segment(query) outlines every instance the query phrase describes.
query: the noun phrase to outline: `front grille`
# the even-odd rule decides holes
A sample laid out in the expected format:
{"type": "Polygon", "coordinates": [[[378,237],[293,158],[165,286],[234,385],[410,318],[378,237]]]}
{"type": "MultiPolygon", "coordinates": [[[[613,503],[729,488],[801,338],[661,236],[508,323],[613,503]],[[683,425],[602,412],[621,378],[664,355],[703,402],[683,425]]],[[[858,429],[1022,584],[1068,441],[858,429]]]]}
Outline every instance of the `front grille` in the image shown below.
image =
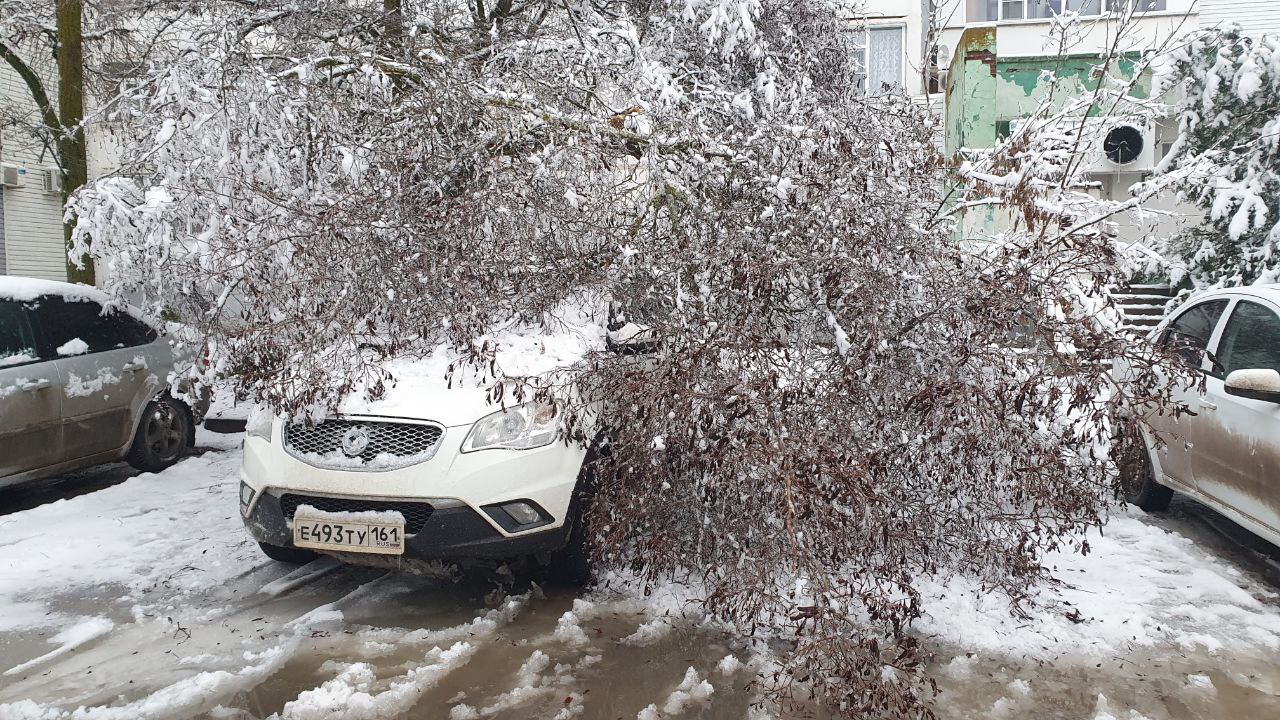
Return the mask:
{"type": "Polygon", "coordinates": [[[330,419],[312,426],[289,424],[285,426],[283,442],[285,449],[292,455],[314,466],[334,469],[389,470],[404,467],[429,460],[437,450],[444,432],[442,427],[432,424],[330,419]],[[346,455],[343,446],[343,436],[353,429],[362,430],[367,436],[367,446],[357,455],[346,455]]]}
{"type": "Polygon", "coordinates": [[[405,518],[405,534],[415,534],[421,530],[433,512],[433,507],[429,503],[408,501],[383,501],[289,494],[285,494],[280,497],[280,506],[285,517],[292,520],[299,505],[308,505],[324,512],[340,512],[393,511],[400,512],[405,518]]]}

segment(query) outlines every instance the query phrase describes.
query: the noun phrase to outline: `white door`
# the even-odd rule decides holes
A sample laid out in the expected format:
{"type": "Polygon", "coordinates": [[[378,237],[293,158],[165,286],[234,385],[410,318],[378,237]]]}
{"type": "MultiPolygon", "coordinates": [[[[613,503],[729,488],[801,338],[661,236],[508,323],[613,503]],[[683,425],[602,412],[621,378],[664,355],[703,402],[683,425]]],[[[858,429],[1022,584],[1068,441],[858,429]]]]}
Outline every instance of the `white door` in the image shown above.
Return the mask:
{"type": "Polygon", "coordinates": [[[1219,364],[1207,378],[1205,394],[1195,408],[1200,414],[1193,431],[1191,457],[1197,485],[1201,492],[1280,532],[1280,404],[1226,394],[1224,386],[1225,375],[1240,369],[1280,369],[1280,316],[1275,308],[1262,301],[1240,299],[1231,310],[1217,345],[1216,358],[1219,364]]]}
{"type": "Polygon", "coordinates": [[[54,363],[40,356],[38,345],[23,303],[10,300],[0,300],[0,485],[3,478],[53,464],[59,459],[61,428],[61,383],[54,363]]]}
{"type": "MultiPolygon", "coordinates": [[[[1174,349],[1185,364],[1199,375],[1204,372],[1207,351],[1215,329],[1229,302],[1225,299],[1214,299],[1192,305],[1181,312],[1167,327],[1160,337],[1159,345],[1174,349]]],[[[1179,414],[1167,410],[1148,418],[1159,445],[1156,455],[1159,466],[1158,470],[1173,486],[1182,485],[1194,489],[1195,483],[1189,454],[1194,442],[1191,434],[1199,415],[1179,414]]],[[[1198,414],[1200,395],[1196,387],[1180,386],[1174,389],[1173,398],[1176,404],[1198,414]]]]}

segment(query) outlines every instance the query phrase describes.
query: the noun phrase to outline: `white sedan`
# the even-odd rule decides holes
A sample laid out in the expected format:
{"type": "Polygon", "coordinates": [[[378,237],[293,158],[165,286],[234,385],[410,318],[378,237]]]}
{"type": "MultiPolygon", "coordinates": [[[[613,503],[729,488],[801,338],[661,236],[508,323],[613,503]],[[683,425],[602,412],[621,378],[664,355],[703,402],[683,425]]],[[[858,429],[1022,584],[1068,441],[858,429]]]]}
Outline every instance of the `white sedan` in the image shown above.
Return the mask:
{"type": "Polygon", "coordinates": [[[1175,400],[1190,412],[1179,415],[1168,411],[1148,414],[1141,425],[1143,443],[1135,461],[1121,463],[1121,482],[1129,501],[1150,512],[1165,509],[1174,489],[1209,505],[1270,542],[1280,545],[1280,285],[1227,288],[1198,295],[1152,331],[1153,341],[1172,350],[1204,381],[1176,389],[1175,400]]]}

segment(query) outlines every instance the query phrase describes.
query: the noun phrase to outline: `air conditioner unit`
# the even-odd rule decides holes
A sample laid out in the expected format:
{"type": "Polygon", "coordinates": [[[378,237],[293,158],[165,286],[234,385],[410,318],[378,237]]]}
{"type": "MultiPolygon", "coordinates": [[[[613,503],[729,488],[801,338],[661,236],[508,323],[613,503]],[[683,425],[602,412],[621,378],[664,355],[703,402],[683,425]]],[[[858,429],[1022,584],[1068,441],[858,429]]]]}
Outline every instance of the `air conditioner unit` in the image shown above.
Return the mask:
{"type": "MultiPolygon", "coordinates": [[[[1067,118],[1055,120],[1047,132],[1057,138],[1058,150],[1070,151],[1083,150],[1083,161],[1079,168],[1089,174],[1139,173],[1153,170],[1158,160],[1155,132],[1150,122],[1141,118],[1118,116],[1107,117],[1067,118]]],[[[1010,132],[1016,135],[1026,119],[1010,120],[1010,132]]]]}
{"type": "Polygon", "coordinates": [[[26,168],[21,166],[4,164],[0,168],[0,186],[6,187],[17,188],[25,186],[26,180],[26,168]]]}
{"type": "Polygon", "coordinates": [[[62,189],[61,182],[61,174],[59,170],[55,169],[49,169],[42,172],[42,188],[45,193],[60,194],[62,189]]]}
{"type": "Polygon", "coordinates": [[[1086,171],[1097,174],[1138,173],[1152,171],[1157,162],[1155,131],[1148,121],[1140,118],[1107,117],[1103,118],[1086,118],[1083,128],[1085,145],[1088,153],[1085,166],[1086,171]]]}

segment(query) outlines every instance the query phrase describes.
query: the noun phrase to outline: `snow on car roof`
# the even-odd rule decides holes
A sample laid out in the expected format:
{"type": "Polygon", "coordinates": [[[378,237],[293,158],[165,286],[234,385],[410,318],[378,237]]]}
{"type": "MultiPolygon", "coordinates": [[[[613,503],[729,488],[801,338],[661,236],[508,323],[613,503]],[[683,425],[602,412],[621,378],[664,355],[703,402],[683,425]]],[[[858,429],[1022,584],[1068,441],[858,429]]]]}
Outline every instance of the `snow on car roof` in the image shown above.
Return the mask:
{"type": "Polygon", "coordinates": [[[1256,284],[1219,288],[1191,295],[1187,302],[1209,298],[1226,296],[1249,295],[1266,299],[1274,303],[1280,304],[1280,284],[1256,284]]]}
{"type": "Polygon", "coordinates": [[[29,301],[41,296],[54,295],[73,300],[87,300],[102,303],[111,303],[110,297],[96,287],[80,284],[34,278],[11,276],[0,276],[0,299],[29,301]]]}

